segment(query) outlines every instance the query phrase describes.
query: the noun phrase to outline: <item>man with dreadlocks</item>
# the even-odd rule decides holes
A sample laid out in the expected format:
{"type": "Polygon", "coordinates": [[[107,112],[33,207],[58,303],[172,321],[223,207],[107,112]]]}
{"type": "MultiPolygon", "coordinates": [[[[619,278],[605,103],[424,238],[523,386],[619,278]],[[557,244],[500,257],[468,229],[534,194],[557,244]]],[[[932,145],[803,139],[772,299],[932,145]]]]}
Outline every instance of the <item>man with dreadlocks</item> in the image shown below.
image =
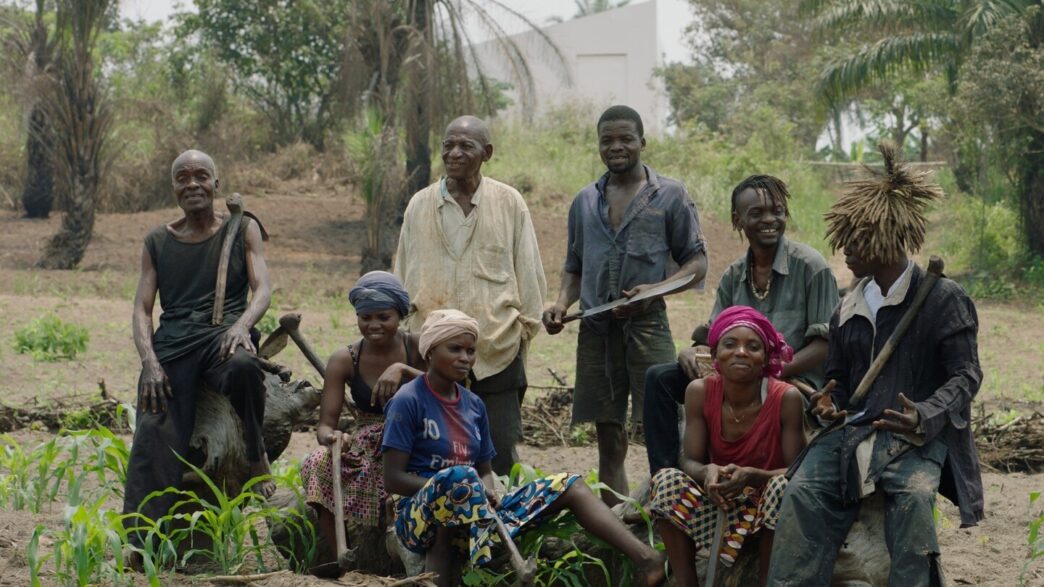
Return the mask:
{"type": "Polygon", "coordinates": [[[782,378],[797,379],[816,390],[823,386],[823,364],[826,358],[828,323],[839,298],[836,281],[823,255],[807,245],[783,237],[789,214],[789,191],[784,181],[769,175],[752,175],[736,186],[732,193],[732,228],[743,233],[749,244],[748,251],[727,268],[718,284],[715,302],[708,323],[697,328],[692,337],[694,344],[679,353],[677,362],[664,363],[649,368],[645,376],[644,429],[651,475],[662,469],[678,467],[680,444],[678,421],[678,405],[683,404],[688,383],[708,373],[697,373],[696,360],[697,345],[706,345],[709,328],[723,310],[733,306],[748,306],[756,309],[767,317],[795,351],[794,359],[783,367],[782,378]]]}
{"type": "Polygon", "coordinates": [[[861,498],[880,490],[885,496],[885,538],[891,559],[889,585],[939,585],[942,581],[933,511],[937,491],[959,506],[962,527],[975,525],[984,516],[981,476],[970,420],[970,404],[980,386],[982,376],[977,354],[977,314],[973,303],[957,283],[942,277],[931,289],[922,308],[862,400],[852,403],[850,397],[906,312],[927,275],[906,256],[922,247],[925,230],[925,207],[943,194],[938,186],[927,181],[926,173],[912,172],[897,160],[896,148],[888,143],[880,145],[886,168],[867,180],[852,182],[850,191],[838,200],[826,215],[830,245],[844,251],[846,263],[859,281],[831,317],[826,375],[830,381],[815,399],[811,412],[826,422],[844,419],[834,431],[829,429],[812,444],[786,489],[772,554],[768,580],[771,585],[829,585],[837,553],[858,514],[861,498]]]}

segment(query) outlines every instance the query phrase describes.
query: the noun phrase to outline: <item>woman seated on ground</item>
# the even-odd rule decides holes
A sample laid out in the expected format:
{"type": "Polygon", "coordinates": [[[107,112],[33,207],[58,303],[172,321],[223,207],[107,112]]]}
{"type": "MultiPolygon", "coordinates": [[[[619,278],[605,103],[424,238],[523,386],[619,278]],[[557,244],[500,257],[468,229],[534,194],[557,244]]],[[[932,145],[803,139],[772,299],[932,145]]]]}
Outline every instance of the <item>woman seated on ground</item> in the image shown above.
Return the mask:
{"type": "Polygon", "coordinates": [[[727,522],[719,553],[714,553],[726,567],[732,565],[744,543],[753,533],[760,533],[759,569],[762,586],[766,577],[774,530],[786,481],[783,473],[804,447],[802,424],[803,401],[798,389],[778,379],[784,363],[792,359],[792,350],[765,316],[748,306],[734,306],[723,311],[715,320],[708,336],[716,374],[689,383],[685,398],[686,423],[681,469],[662,469],[653,477],[650,509],[667,550],[670,566],[678,586],[697,586],[696,549],[711,547],[719,507],[725,511],[727,522]]]}
{"type": "Polygon", "coordinates": [[[390,398],[397,392],[402,381],[422,375],[426,366],[418,349],[418,337],[398,330],[399,321],[409,312],[409,298],[399,279],[390,273],[375,271],[363,275],[349,293],[349,300],[355,309],[362,340],[334,353],[328,361],[321,402],[317,440],[320,445],[302,463],[302,479],[306,488],[306,501],[317,510],[320,532],[328,547],[319,556],[317,571],[321,574],[339,575],[340,571],[336,564],[334,507],[342,507],[346,519],[372,528],[381,525],[385,492],[380,448],[384,427],[384,408],[390,398]],[[343,503],[335,505],[332,491],[333,475],[329,448],[340,433],[337,426],[343,403],[345,385],[349,386],[357,412],[357,426],[351,434],[343,434],[341,469],[343,503]]]}
{"type": "Polygon", "coordinates": [[[490,560],[492,544],[499,541],[494,516],[499,516],[513,537],[524,527],[569,508],[583,527],[633,560],[641,585],[657,585],[664,579],[664,557],[631,534],[601,500],[597,498],[577,475],[561,474],[536,480],[502,497],[496,494],[491,464],[494,454],[485,407],[479,397],[461,385],[474,363],[478,328],[475,320],[456,310],[433,311],[422,327],[419,347],[429,366],[426,374],[403,387],[387,406],[387,423],[383,442],[385,484],[389,492],[403,496],[396,505],[395,529],[399,541],[410,551],[426,555],[426,569],[438,573],[438,585],[454,585],[461,567],[458,552],[465,552],[473,565],[482,565],[490,560]]]}

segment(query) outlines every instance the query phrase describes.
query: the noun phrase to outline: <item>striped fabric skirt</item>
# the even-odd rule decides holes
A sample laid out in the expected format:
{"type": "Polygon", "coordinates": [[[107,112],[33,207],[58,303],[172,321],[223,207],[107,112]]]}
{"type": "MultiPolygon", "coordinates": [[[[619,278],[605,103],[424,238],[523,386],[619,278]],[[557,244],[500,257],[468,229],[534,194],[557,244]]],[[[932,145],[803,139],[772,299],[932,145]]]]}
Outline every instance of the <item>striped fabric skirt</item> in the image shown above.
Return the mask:
{"type": "MultiPolygon", "coordinates": [[[[438,528],[467,526],[467,537],[456,546],[466,554],[473,565],[483,565],[490,560],[493,545],[500,542],[493,515],[489,508],[480,476],[473,467],[455,466],[438,471],[414,496],[399,498],[395,526],[397,537],[408,550],[422,554],[431,546],[438,528]]],[[[496,512],[513,538],[524,526],[540,516],[552,503],[579,479],[578,475],[560,474],[542,478],[527,484],[502,497],[496,512]]]]}
{"type": "MultiPolygon", "coordinates": [[[[677,469],[662,469],[651,479],[652,489],[648,508],[653,518],[667,520],[695,542],[697,549],[709,548],[713,542],[718,509],[691,477],[677,469]]],[[[763,527],[774,530],[779,517],[779,510],[787,481],[783,475],[771,477],[761,491],[749,487],[732,499],[732,507],[726,511],[726,523],[721,549],[718,555],[723,565],[730,566],[734,563],[747,537],[755,533],[763,527]]]]}

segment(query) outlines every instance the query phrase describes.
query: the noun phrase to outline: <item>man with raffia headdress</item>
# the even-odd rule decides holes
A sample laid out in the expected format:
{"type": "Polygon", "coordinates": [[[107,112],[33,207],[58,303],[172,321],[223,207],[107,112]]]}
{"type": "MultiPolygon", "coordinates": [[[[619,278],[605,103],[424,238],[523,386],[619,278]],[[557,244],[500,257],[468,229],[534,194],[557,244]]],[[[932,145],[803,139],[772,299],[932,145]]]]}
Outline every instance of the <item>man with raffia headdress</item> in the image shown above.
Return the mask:
{"type": "Polygon", "coordinates": [[[895,146],[881,144],[885,170],[852,185],[826,215],[831,246],[844,251],[846,264],[860,281],[842,301],[830,321],[825,391],[813,397],[812,413],[827,423],[844,418],[844,424],[816,439],[788,485],[778,521],[768,580],[770,585],[829,585],[836,555],[859,511],[861,499],[878,490],[885,494],[885,537],[891,559],[889,585],[938,585],[942,581],[933,511],[937,491],[959,506],[962,527],[974,525],[983,518],[983,494],[977,452],[969,423],[971,402],[983,379],[977,355],[977,316],[973,302],[957,283],[943,277],[934,286],[902,339],[863,399],[852,404],[851,395],[911,304],[926,274],[907,255],[920,249],[924,239],[926,206],[943,195],[940,188],[898,161],[895,146]]]}

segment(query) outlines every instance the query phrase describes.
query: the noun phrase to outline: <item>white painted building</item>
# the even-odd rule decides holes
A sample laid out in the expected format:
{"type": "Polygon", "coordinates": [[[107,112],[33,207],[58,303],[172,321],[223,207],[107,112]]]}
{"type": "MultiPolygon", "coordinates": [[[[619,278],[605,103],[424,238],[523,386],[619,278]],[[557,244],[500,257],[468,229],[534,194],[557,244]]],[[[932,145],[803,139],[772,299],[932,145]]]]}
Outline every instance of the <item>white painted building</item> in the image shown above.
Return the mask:
{"type": "MultiPolygon", "coordinates": [[[[668,112],[668,101],[655,72],[662,62],[658,16],[658,0],[649,0],[548,26],[542,29],[558,49],[562,58],[557,57],[539,33],[531,30],[511,37],[528,61],[535,87],[531,114],[537,115],[565,102],[576,102],[590,107],[592,124],[605,108],[614,104],[626,104],[641,113],[647,134],[654,135],[663,132],[668,112]]],[[[494,40],[478,45],[476,52],[485,73],[491,77],[514,84],[509,64],[494,40]]],[[[525,114],[518,91],[511,93],[515,104],[500,116],[517,119],[525,114]]]]}

